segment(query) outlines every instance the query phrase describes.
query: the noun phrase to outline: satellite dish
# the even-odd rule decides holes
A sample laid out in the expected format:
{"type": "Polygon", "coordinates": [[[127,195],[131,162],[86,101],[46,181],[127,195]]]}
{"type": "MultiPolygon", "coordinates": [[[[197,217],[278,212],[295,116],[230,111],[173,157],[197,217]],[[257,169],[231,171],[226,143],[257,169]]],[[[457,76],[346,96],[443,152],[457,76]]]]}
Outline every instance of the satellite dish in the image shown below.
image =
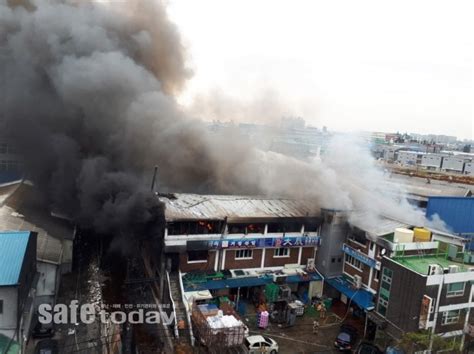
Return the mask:
{"type": "Polygon", "coordinates": [[[386,253],[386,249],[384,248],[382,248],[380,252],[380,253],[383,257],[386,253]]]}

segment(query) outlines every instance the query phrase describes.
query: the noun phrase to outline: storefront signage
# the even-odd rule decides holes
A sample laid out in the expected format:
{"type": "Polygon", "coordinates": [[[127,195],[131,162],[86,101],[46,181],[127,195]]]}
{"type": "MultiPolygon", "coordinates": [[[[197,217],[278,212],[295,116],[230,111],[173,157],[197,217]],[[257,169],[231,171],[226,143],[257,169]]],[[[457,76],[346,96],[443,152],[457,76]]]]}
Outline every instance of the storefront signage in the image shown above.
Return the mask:
{"type": "Polygon", "coordinates": [[[370,267],[375,268],[377,261],[373,259],[364,254],[359,251],[354,249],[348,245],[344,244],[343,247],[343,252],[351,256],[370,267]]]}
{"type": "Polygon", "coordinates": [[[229,239],[212,240],[200,241],[198,242],[206,242],[209,249],[218,249],[223,248],[227,249],[242,248],[253,248],[276,247],[288,247],[311,246],[318,246],[320,238],[319,236],[313,236],[309,237],[294,237],[272,238],[263,238],[253,239],[249,238],[229,239]]]}

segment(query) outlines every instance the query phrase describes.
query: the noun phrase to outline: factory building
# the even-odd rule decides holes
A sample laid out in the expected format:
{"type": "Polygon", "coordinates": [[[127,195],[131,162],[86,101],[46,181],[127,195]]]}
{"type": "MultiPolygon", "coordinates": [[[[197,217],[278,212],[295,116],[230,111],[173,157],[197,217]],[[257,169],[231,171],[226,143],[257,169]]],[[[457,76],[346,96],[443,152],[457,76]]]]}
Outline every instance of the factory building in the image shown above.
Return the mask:
{"type": "Polygon", "coordinates": [[[442,170],[452,172],[464,173],[464,167],[465,163],[471,161],[471,160],[461,156],[448,156],[443,159],[442,168],[442,170]]]}
{"type": "Polygon", "coordinates": [[[472,175],[474,174],[474,163],[472,162],[467,162],[465,163],[464,172],[465,174],[472,175]]]}
{"type": "Polygon", "coordinates": [[[444,155],[438,154],[426,154],[422,156],[420,165],[422,165],[420,166],[429,170],[440,170],[442,166],[444,155]]]}
{"type": "Polygon", "coordinates": [[[416,166],[421,164],[422,160],[422,158],[425,154],[421,152],[413,151],[399,151],[397,157],[397,162],[405,166],[416,166]]]}

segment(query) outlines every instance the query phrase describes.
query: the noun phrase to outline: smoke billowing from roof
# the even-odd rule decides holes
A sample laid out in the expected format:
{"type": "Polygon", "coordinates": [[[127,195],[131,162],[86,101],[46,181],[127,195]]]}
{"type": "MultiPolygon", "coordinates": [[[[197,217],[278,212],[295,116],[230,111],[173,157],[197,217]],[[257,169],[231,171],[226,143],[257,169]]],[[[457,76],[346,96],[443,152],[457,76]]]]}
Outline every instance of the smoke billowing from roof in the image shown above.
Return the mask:
{"type": "MultiPolygon", "coordinates": [[[[153,218],[156,202],[147,191],[154,164],[159,166],[159,188],[164,191],[281,195],[314,198],[315,205],[341,209],[364,207],[379,211],[384,203],[377,188],[377,175],[373,175],[373,162],[355,151],[348,153],[348,141],[338,142],[326,162],[305,163],[276,154],[261,152],[235,140],[236,135],[211,136],[200,121],[186,117],[172,96],[182,88],[190,74],[185,65],[185,56],[178,31],[167,17],[165,10],[159,2],[136,1],[103,3],[95,2],[66,2],[54,0],[39,0],[24,4],[0,0],[0,93],[0,114],[4,122],[6,134],[15,140],[24,156],[30,178],[48,194],[52,207],[73,215],[84,224],[103,232],[133,227],[153,218]],[[360,188],[360,184],[369,187],[369,192],[360,188]]],[[[390,207],[402,214],[400,205],[390,202],[390,207]]]]}

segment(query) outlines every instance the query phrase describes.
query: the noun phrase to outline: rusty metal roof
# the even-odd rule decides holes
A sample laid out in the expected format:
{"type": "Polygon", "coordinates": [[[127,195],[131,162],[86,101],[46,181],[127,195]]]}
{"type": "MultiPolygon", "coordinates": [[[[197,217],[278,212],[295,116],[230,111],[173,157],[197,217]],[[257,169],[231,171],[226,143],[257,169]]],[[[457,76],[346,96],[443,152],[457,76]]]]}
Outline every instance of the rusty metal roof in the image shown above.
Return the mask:
{"type": "Polygon", "coordinates": [[[165,216],[167,221],[180,220],[194,220],[207,219],[222,220],[227,217],[229,219],[274,218],[314,217],[320,215],[320,211],[316,204],[308,200],[274,199],[265,197],[243,196],[217,195],[178,194],[174,194],[175,198],[168,196],[162,196],[158,198],[165,204],[165,216]]]}

